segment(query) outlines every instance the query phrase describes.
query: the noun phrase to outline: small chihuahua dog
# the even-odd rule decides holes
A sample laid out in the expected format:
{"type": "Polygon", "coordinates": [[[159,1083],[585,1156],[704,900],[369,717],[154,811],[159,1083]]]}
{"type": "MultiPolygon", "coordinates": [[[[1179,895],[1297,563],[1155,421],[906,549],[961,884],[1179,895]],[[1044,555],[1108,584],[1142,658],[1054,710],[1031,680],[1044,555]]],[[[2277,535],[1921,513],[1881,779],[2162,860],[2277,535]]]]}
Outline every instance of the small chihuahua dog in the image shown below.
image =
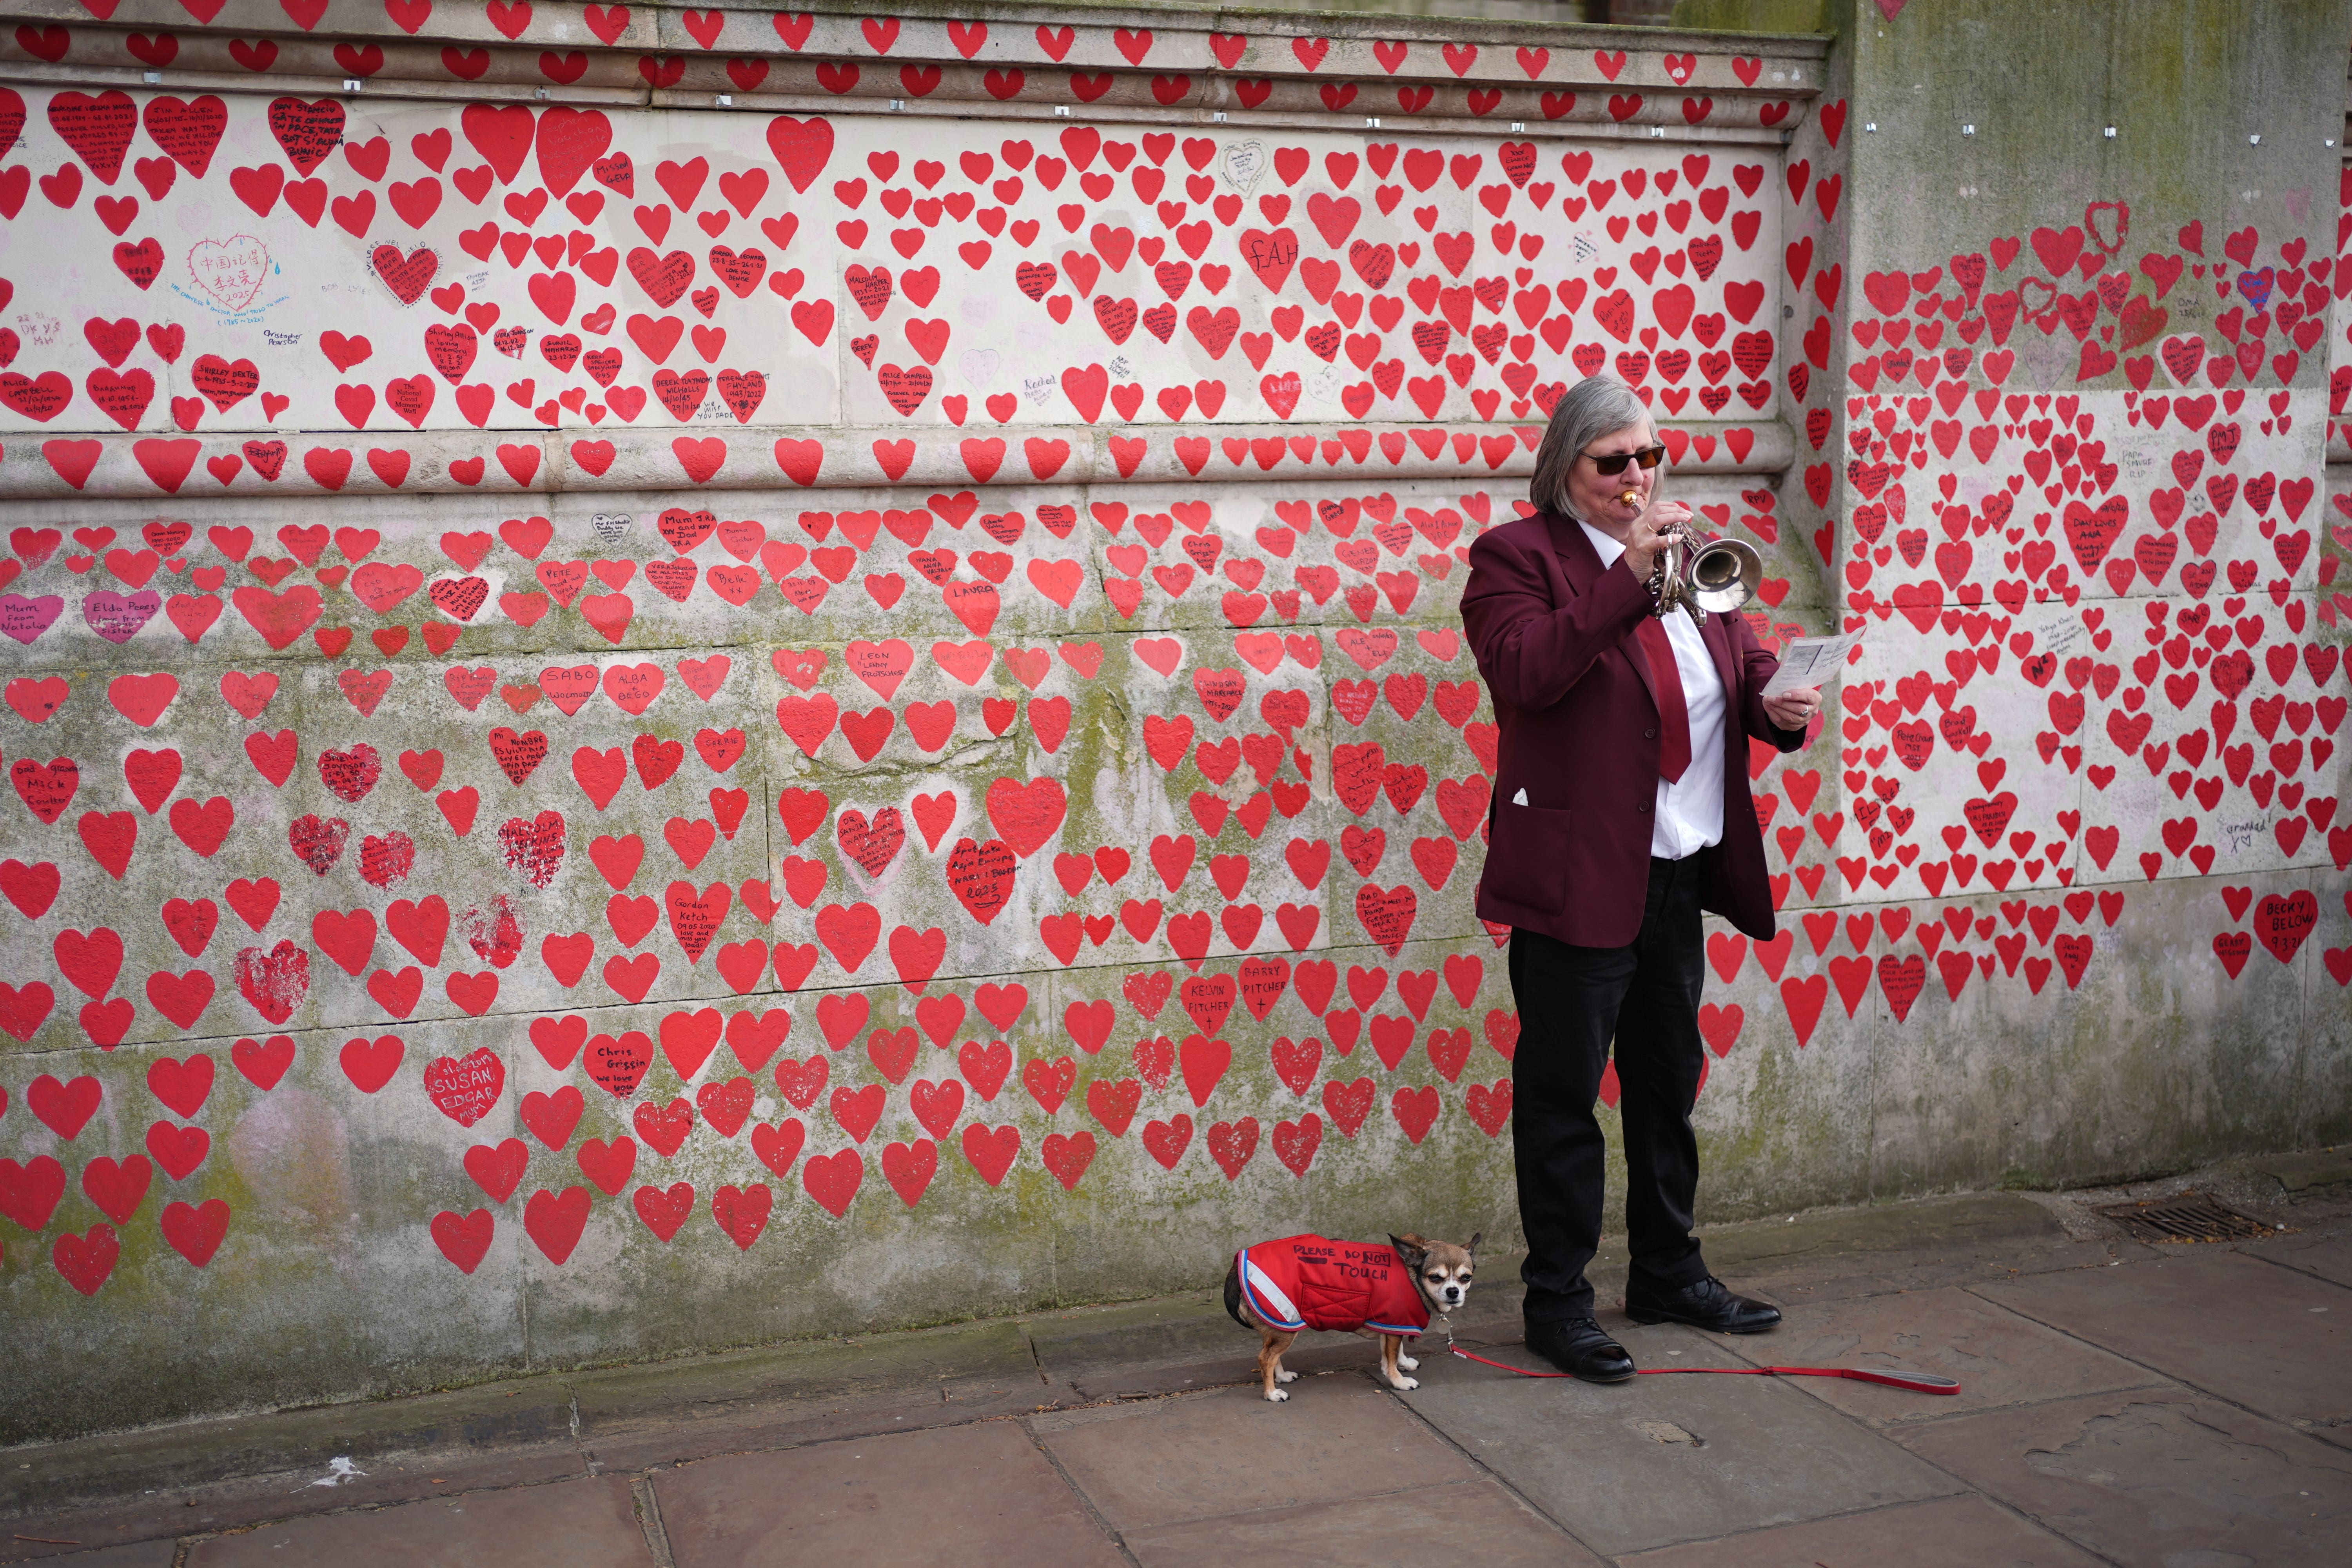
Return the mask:
{"type": "Polygon", "coordinates": [[[1423,1332],[1433,1312],[1443,1316],[1463,1305],[1473,1278],[1479,1232],[1464,1247],[1415,1236],[1390,1236],[1388,1247],[1301,1235],[1240,1249],[1223,1286],[1225,1307],[1238,1323],[1261,1333],[1257,1365],[1265,1398],[1270,1402],[1287,1401],[1286,1384],[1299,1375],[1281,1367],[1281,1358],[1300,1332],[1312,1330],[1357,1333],[1381,1341],[1381,1373],[1391,1387],[1405,1392],[1417,1388],[1417,1360],[1404,1353],[1404,1342],[1423,1332]]]}

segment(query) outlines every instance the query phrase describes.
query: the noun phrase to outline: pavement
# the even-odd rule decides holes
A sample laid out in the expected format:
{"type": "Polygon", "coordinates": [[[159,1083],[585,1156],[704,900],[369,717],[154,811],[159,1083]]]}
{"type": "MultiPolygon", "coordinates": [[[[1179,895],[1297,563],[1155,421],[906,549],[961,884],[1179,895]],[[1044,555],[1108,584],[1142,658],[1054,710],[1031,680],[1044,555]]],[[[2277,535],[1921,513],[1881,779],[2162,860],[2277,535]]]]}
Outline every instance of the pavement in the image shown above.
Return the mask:
{"type": "MultiPolygon", "coordinates": [[[[1609,1386],[1518,1378],[1445,1354],[1441,1333],[1422,1341],[1419,1390],[1398,1394],[1374,1380],[1375,1347],[1348,1336],[1302,1339],[1290,1402],[1268,1405],[1248,1384],[1255,1340],[1225,1319],[1216,1291],[894,1334],[520,1379],[429,1395],[242,1417],[0,1452],[0,1560],[98,1568],[226,1568],[300,1563],[435,1568],[698,1568],[788,1563],[1180,1568],[1231,1563],[1382,1565],[1440,1555],[1494,1568],[1611,1563],[1651,1568],[2147,1564],[2188,1568],[2344,1563],[2352,1493],[2352,1148],[2234,1162],[2163,1182],[2094,1193],[1980,1194],[1790,1216],[1705,1232],[1715,1272],[1787,1311],[1778,1332],[1738,1340],[1601,1315],[1643,1368],[1831,1364],[1919,1370],[1959,1380],[1955,1397],[1834,1379],[1662,1375],[1609,1386]],[[2273,1227],[2259,1239],[2193,1244],[2134,1241],[2100,1208],[2201,1192],[2273,1227]]],[[[1519,1339],[1515,1259],[1493,1258],[1452,1328],[1463,1348],[1534,1367],[1519,1339]]],[[[1595,1268],[1603,1301],[1620,1297],[1622,1258],[1595,1268]]]]}

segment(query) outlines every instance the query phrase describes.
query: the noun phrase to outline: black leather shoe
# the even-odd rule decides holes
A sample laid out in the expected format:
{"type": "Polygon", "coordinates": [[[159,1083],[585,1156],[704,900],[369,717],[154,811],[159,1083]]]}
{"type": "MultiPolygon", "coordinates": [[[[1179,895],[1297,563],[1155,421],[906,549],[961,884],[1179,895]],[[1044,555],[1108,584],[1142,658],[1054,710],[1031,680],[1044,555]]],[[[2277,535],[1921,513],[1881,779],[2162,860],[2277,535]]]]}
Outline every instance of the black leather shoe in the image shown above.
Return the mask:
{"type": "Polygon", "coordinates": [[[1671,1321],[1731,1335],[1769,1331],[1782,1321],[1779,1308],[1735,1294],[1711,1275],[1690,1286],[1654,1297],[1638,1296],[1629,1288],[1625,1304],[1627,1313],[1635,1322],[1647,1325],[1671,1321]]]}
{"type": "Polygon", "coordinates": [[[1528,1348],[1554,1366],[1581,1380],[1598,1383],[1619,1383],[1635,1376],[1637,1369],[1627,1352],[1598,1326],[1594,1320],[1588,1318],[1527,1325],[1525,1342],[1528,1348]]]}

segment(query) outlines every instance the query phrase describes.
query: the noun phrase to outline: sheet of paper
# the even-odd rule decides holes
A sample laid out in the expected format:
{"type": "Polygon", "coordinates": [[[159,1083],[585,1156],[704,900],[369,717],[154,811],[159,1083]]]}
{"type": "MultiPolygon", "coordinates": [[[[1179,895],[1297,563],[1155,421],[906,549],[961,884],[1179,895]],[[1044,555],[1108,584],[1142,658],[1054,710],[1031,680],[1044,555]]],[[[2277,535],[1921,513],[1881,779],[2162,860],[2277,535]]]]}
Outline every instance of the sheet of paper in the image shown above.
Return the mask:
{"type": "Polygon", "coordinates": [[[1825,637],[1796,638],[1780,651],[1779,668],[1761,695],[1769,698],[1789,690],[1820,686],[1831,680],[1843,666],[1850,650],[1863,639],[1859,631],[1825,637]]]}

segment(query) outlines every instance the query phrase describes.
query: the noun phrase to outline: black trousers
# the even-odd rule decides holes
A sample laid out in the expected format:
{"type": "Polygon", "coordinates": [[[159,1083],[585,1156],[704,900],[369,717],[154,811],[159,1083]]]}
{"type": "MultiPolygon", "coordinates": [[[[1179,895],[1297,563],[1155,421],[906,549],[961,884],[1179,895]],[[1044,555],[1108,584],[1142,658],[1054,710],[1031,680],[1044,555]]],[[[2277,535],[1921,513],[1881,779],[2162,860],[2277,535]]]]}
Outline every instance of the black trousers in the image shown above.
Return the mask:
{"type": "Polygon", "coordinates": [[[1633,943],[1619,948],[1578,947],[1526,929],[1515,929],[1508,943],[1508,972],[1521,1026],[1514,1060],[1512,1121],[1520,1210],[1528,1252],[1523,1269],[1526,1321],[1541,1324],[1593,1316],[1593,1291],[1584,1273],[1600,1243],[1606,1145],[1593,1110],[1613,1037],[1628,1186],[1626,1210],[1632,1280],[1646,1291],[1664,1292],[1698,1282],[1707,1272],[1691,1232],[1698,1154],[1689,1116],[1701,1077],[1703,1044],[1696,1024],[1704,973],[1698,856],[1678,861],[1653,860],[1644,918],[1633,943]]]}

